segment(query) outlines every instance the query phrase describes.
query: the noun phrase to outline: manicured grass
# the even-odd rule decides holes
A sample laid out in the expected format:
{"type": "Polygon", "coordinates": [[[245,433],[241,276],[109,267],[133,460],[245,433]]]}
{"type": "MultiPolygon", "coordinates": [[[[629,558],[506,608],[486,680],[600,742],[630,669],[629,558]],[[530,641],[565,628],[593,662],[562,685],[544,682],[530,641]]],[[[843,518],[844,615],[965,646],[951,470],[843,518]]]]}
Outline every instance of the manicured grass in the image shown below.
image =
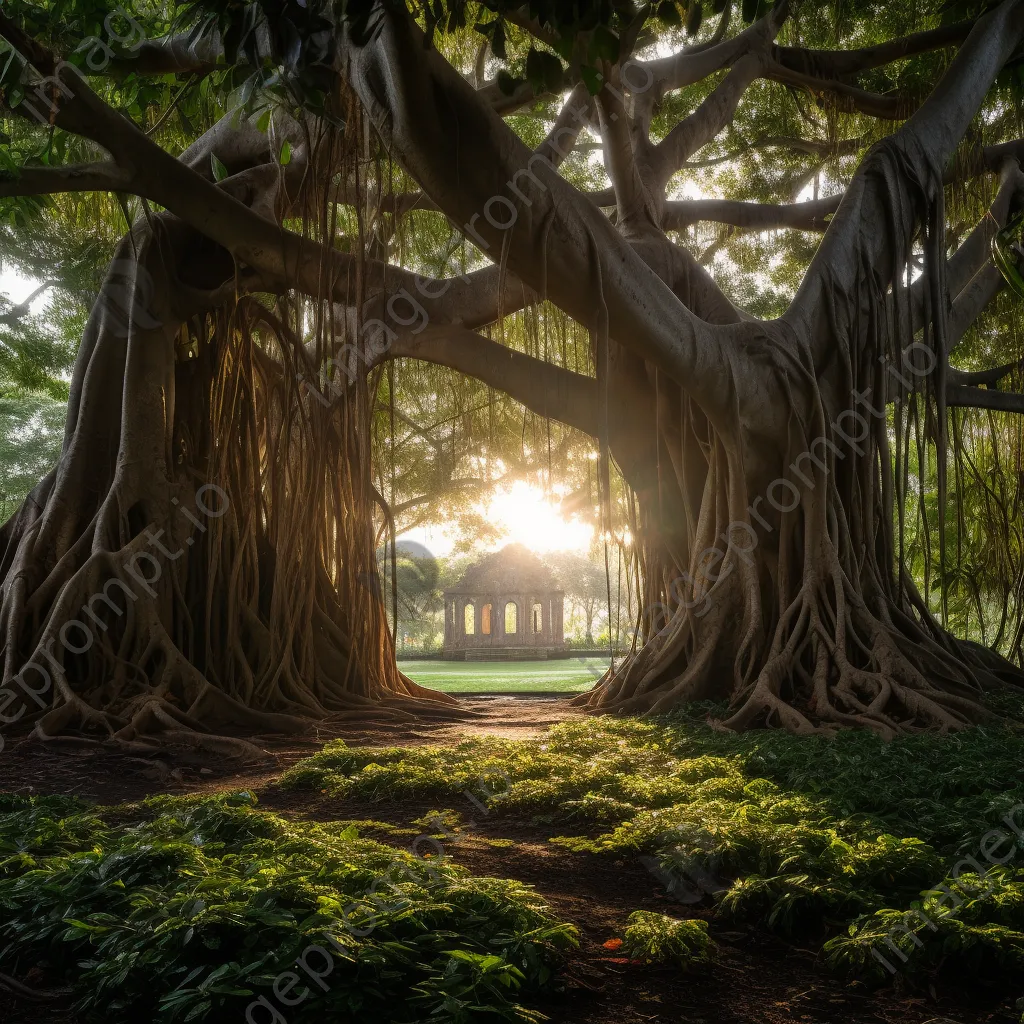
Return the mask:
{"type": "Polygon", "coordinates": [[[505,662],[471,662],[410,660],[397,662],[401,671],[420,684],[439,690],[453,692],[482,692],[523,691],[580,692],[590,689],[606,670],[608,662],[601,658],[571,658],[562,660],[505,662]]]}

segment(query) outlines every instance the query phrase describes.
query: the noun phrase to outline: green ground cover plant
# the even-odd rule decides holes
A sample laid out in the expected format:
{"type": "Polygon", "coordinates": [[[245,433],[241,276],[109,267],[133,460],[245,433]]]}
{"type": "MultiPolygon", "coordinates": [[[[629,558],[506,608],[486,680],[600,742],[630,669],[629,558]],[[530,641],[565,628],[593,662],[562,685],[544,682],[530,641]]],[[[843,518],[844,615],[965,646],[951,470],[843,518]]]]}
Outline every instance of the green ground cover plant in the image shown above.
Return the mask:
{"type": "Polygon", "coordinates": [[[137,805],[93,809],[72,798],[0,796],[0,968],[15,975],[43,962],[75,990],[77,1011],[92,1019],[162,1022],[245,1019],[246,1007],[262,995],[273,1001],[274,980],[309,946],[334,934],[333,965],[323,991],[287,1011],[288,1022],[348,1018],[357,1012],[387,1022],[504,1020],[529,1022],[540,1019],[520,1003],[520,997],[552,984],[562,952],[576,941],[573,927],[556,922],[533,890],[520,882],[474,876],[449,862],[436,864],[361,836],[353,823],[294,823],[256,808],[253,794],[241,792],[217,797],[156,797],[137,805]]]}
{"type": "Polygon", "coordinates": [[[708,962],[713,945],[708,935],[708,926],[705,921],[678,919],[650,911],[636,911],[631,914],[624,934],[623,951],[630,957],[652,963],[671,964],[688,971],[698,967],[708,962]]]}
{"type": "MultiPolygon", "coordinates": [[[[844,731],[832,738],[794,736],[778,732],[726,733],[709,726],[719,708],[707,706],[661,720],[593,718],[566,721],[537,739],[470,738],[455,746],[349,748],[338,740],[288,771],[282,784],[375,802],[396,797],[451,797],[490,779],[488,803],[494,810],[528,814],[551,825],[553,843],[580,853],[654,856],[671,876],[702,886],[720,918],[757,923],[785,935],[813,935],[836,970],[887,975],[871,948],[882,949],[893,928],[905,961],[891,949],[886,955],[904,972],[920,972],[953,961],[987,975],[1012,976],[1024,963],[1024,848],[1024,843],[1004,824],[1009,840],[998,852],[1010,858],[997,870],[978,853],[980,840],[1016,808],[1016,828],[1024,827],[1024,733],[1013,727],[974,728],[950,736],[916,735],[886,743],[866,731],[844,731]],[[957,910],[916,938],[898,927],[908,912],[932,909],[943,884],[958,894],[957,910]],[[558,835],[560,825],[572,826],[573,836],[558,835]]],[[[1010,701],[1009,709],[1021,713],[1021,701],[1010,701]]]]}

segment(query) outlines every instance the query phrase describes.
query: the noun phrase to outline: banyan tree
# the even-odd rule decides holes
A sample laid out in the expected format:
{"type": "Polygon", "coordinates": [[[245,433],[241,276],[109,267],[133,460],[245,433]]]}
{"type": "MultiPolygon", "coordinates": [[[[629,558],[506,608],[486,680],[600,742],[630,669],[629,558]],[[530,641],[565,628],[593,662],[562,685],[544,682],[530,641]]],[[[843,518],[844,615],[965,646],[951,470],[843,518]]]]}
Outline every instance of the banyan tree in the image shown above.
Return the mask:
{"type": "Polygon", "coordinates": [[[398,672],[374,552],[395,530],[398,511],[377,467],[382,394],[393,427],[399,380],[431,363],[517,403],[549,425],[593,437],[603,530],[628,506],[641,606],[636,647],[582,699],[594,710],[649,712],[700,699],[729,700],[725,728],[777,725],[800,732],[860,725],[884,733],[960,727],[987,715],[983,691],[1021,680],[1019,352],[1015,341],[1024,125],[1016,57],[1024,37],[1024,1],[960,5],[956,21],[939,5],[788,3],[618,3],[274,0],[139,4],[119,13],[101,1],[15,3],[0,10],[4,138],[0,196],[27,221],[90,195],[115,196],[129,223],[99,287],[77,351],[61,457],[1,531],[0,598],[4,721],[44,739],[85,738],[148,751],[159,740],[225,748],[330,715],[444,712],[452,700],[417,686],[398,672]]]}

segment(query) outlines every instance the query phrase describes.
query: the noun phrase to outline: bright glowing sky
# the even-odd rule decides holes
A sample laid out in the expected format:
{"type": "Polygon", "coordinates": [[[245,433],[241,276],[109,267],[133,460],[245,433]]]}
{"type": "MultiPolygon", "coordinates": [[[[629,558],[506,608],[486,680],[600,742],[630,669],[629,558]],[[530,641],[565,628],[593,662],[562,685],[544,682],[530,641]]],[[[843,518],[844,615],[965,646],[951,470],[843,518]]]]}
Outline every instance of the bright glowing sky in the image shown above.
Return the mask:
{"type": "MultiPolygon", "coordinates": [[[[0,295],[15,303],[21,302],[38,287],[40,282],[21,276],[9,267],[0,267],[0,295]]],[[[31,308],[33,313],[39,314],[45,306],[48,298],[45,292],[34,301],[31,308]]]]}
{"type": "MultiPolygon", "coordinates": [[[[565,518],[558,507],[557,497],[546,495],[542,489],[525,481],[517,481],[508,486],[496,488],[488,498],[477,506],[477,511],[487,517],[501,533],[500,538],[488,547],[495,550],[509,543],[518,542],[539,554],[560,550],[571,550],[583,553],[589,551],[595,532],[593,524],[565,518]]],[[[411,529],[402,537],[422,544],[435,555],[442,556],[449,554],[459,537],[454,523],[443,523],[411,529]]]]}

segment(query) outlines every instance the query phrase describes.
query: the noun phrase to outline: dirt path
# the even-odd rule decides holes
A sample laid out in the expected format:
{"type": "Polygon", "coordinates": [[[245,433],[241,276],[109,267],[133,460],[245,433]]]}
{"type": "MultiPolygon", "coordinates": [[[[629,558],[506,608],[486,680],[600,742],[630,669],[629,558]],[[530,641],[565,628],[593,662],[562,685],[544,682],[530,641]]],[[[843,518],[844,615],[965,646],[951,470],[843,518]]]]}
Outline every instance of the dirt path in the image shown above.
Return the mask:
{"type": "Polygon", "coordinates": [[[328,740],[341,737],[352,746],[389,745],[454,744],[471,735],[502,735],[513,740],[535,736],[553,724],[581,713],[560,696],[556,699],[505,697],[472,697],[461,702],[470,715],[464,718],[400,719],[321,724],[305,738],[268,739],[261,744],[274,759],[266,763],[245,764],[229,759],[218,760],[205,753],[198,756],[184,750],[146,759],[105,751],[102,747],[74,745],[46,745],[10,740],[0,756],[0,791],[31,795],[60,793],[76,795],[88,801],[109,804],[138,800],[155,793],[219,791],[228,788],[258,789],[267,785],[295,762],[317,751],[328,740]]]}
{"type": "MultiPolygon", "coordinates": [[[[486,811],[468,801],[456,808],[468,827],[444,844],[447,855],[477,873],[518,879],[536,887],[560,918],[578,926],[582,942],[565,971],[565,990],[537,1005],[552,1021],[567,1024],[772,1024],[847,1022],[890,1024],[1017,1024],[1019,1018],[1003,995],[947,987],[918,992],[872,991],[858,983],[848,984],[825,969],[809,940],[806,948],[788,943],[755,928],[730,926],[713,920],[710,908],[679,905],[637,858],[618,859],[570,852],[547,841],[553,833],[567,829],[486,811]],[[620,936],[628,914],[637,908],[708,919],[719,950],[714,965],[694,976],[629,962],[603,944],[620,936]]],[[[575,712],[562,699],[476,698],[465,702],[475,713],[467,720],[385,722],[325,729],[307,741],[269,744],[276,763],[245,766],[182,756],[148,760],[98,752],[12,746],[0,756],[0,789],[25,793],[73,793],[93,802],[118,803],[161,792],[208,792],[242,788],[255,790],[264,809],[301,820],[373,819],[404,827],[438,806],[436,801],[408,800],[381,804],[280,790],[275,781],[283,770],[336,735],[352,745],[453,744],[469,735],[533,736],[575,712]]],[[[0,1021],[21,1024],[80,1024],[64,1010],[12,1000],[0,991],[0,1021]]],[[[368,834],[385,842],[401,843],[392,833],[368,834]]]]}

